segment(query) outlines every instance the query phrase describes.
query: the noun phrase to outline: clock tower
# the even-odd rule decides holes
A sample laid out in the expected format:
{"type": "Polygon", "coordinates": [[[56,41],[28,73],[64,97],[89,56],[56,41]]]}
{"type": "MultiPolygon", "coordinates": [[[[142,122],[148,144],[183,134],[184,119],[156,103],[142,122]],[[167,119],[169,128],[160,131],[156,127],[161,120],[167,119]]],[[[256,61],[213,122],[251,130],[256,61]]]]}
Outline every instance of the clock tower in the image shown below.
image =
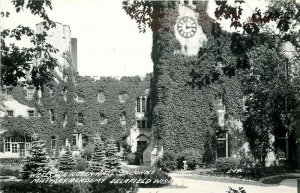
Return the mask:
{"type": "Polygon", "coordinates": [[[180,53],[189,56],[197,55],[199,48],[203,46],[207,41],[207,36],[203,31],[201,24],[199,20],[199,14],[196,10],[196,5],[193,4],[193,1],[189,1],[185,3],[186,2],[182,1],[178,4],[178,14],[179,14],[177,19],[176,24],[174,27],[175,35],[176,39],[180,42],[181,46],[181,50],[176,50],[176,53],[180,53]]]}

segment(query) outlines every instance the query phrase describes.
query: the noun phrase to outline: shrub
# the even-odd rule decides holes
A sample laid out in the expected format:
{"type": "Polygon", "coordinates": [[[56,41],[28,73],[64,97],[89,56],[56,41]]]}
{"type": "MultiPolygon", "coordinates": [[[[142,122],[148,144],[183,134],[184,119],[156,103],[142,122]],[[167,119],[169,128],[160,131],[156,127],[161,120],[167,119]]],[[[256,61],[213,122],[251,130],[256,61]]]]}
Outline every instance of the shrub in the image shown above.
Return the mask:
{"type": "Polygon", "coordinates": [[[17,170],[14,170],[2,167],[1,169],[0,167],[0,176],[18,176],[20,173],[20,171],[16,169],[17,170]]]}
{"type": "Polygon", "coordinates": [[[1,182],[1,191],[4,193],[45,193],[43,192],[52,193],[61,193],[59,192],[69,193],[76,192],[74,189],[73,184],[62,184],[64,185],[59,184],[55,184],[49,185],[51,184],[35,183],[30,183],[30,180],[23,180],[21,181],[13,181],[1,182]]]}
{"type": "Polygon", "coordinates": [[[75,162],[78,163],[73,167],[75,171],[87,171],[87,170],[89,166],[88,161],[87,163],[86,159],[79,159],[75,162]]]}
{"type": "Polygon", "coordinates": [[[199,165],[202,163],[202,154],[200,152],[193,149],[187,149],[189,150],[185,150],[180,154],[180,158],[178,160],[178,168],[183,168],[182,163],[183,165],[182,161],[185,159],[187,162],[188,168],[193,170],[194,169],[199,165]]]}
{"type": "Polygon", "coordinates": [[[176,169],[177,165],[176,157],[175,153],[171,152],[165,152],[162,158],[158,159],[157,163],[157,167],[162,169],[164,171],[169,172],[175,169],[176,169]]]}
{"type": "Polygon", "coordinates": [[[0,163],[3,165],[18,165],[22,163],[23,163],[23,158],[0,158],[0,163]]]}
{"type": "Polygon", "coordinates": [[[236,169],[240,164],[240,163],[239,159],[230,157],[231,158],[219,158],[215,161],[215,165],[218,172],[225,172],[223,173],[227,172],[232,169],[236,169]]]}
{"type": "Polygon", "coordinates": [[[136,163],[136,155],[133,153],[129,153],[127,156],[128,163],[131,165],[137,164],[136,163]]]}
{"type": "Polygon", "coordinates": [[[102,183],[84,183],[62,184],[58,184],[36,183],[32,183],[28,180],[17,181],[13,181],[1,182],[1,191],[4,193],[63,193],[61,192],[68,193],[99,193],[97,192],[106,193],[123,193],[125,192],[136,193],[138,189],[138,185],[132,183],[114,184],[109,182],[114,178],[125,178],[127,179],[132,177],[127,175],[128,176],[117,176],[111,177],[102,183]]]}

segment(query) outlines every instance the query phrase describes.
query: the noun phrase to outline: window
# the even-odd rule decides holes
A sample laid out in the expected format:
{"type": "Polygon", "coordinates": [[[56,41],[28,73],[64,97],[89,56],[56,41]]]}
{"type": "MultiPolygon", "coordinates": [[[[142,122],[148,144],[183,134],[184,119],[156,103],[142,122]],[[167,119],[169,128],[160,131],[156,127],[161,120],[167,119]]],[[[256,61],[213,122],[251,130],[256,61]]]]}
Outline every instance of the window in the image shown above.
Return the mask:
{"type": "Polygon", "coordinates": [[[126,113],[124,112],[122,112],[120,116],[120,121],[121,125],[126,125],[126,113]]]}
{"type": "Polygon", "coordinates": [[[108,121],[104,113],[100,113],[100,124],[103,125],[107,124],[108,122],[108,121]]]}
{"type": "Polygon", "coordinates": [[[50,89],[49,92],[49,96],[52,97],[53,97],[53,93],[54,93],[53,89],[50,89]]]}
{"type": "Polygon", "coordinates": [[[142,128],[146,128],[147,127],[146,122],[146,120],[142,120],[142,128]]]}
{"type": "Polygon", "coordinates": [[[247,97],[245,96],[244,95],[242,99],[243,107],[243,111],[246,111],[247,109],[246,102],[247,104],[247,97]]]}
{"type": "Polygon", "coordinates": [[[225,123],[225,112],[218,112],[218,120],[219,126],[223,127],[225,123]]]}
{"type": "Polygon", "coordinates": [[[137,120],[137,128],[142,128],[142,121],[141,120],[137,120]]]}
{"type": "Polygon", "coordinates": [[[53,136],[51,138],[51,149],[54,150],[56,149],[56,138],[57,137],[53,136]]]}
{"type": "Polygon", "coordinates": [[[9,117],[13,117],[14,115],[14,111],[12,110],[8,110],[6,111],[8,116],[9,117]]]}
{"type": "Polygon", "coordinates": [[[125,92],[119,95],[119,100],[122,104],[123,103],[127,101],[129,97],[127,93],[125,92]]]}
{"type": "Polygon", "coordinates": [[[1,89],[0,96],[0,98],[11,100],[13,98],[12,95],[12,88],[8,88],[4,89],[1,89]]]}
{"type": "Polygon", "coordinates": [[[218,130],[217,133],[217,157],[228,157],[228,134],[226,130],[218,130]]]}
{"type": "Polygon", "coordinates": [[[148,128],[149,125],[147,120],[137,120],[137,128],[148,128]]]}
{"type": "Polygon", "coordinates": [[[77,140],[76,135],[73,135],[72,141],[72,145],[75,146],[77,145],[77,140]]]}
{"type": "Polygon", "coordinates": [[[10,142],[6,143],[5,144],[5,152],[10,152],[10,146],[11,148],[10,143],[10,142]]]}
{"type": "Polygon", "coordinates": [[[12,145],[12,153],[18,153],[18,145],[19,144],[15,143],[10,144],[12,145]]]}
{"type": "Polygon", "coordinates": [[[137,101],[137,112],[141,112],[140,99],[138,96],[137,101]]]}
{"type": "Polygon", "coordinates": [[[50,111],[50,121],[54,122],[55,120],[55,114],[54,109],[50,109],[49,113],[50,111]]]}
{"type": "Polygon", "coordinates": [[[7,97],[6,93],[6,89],[1,89],[0,92],[0,98],[2,99],[6,99],[7,97]]]}
{"type": "Polygon", "coordinates": [[[78,113],[78,115],[77,124],[82,125],[84,120],[83,115],[83,113],[78,113]]]}
{"type": "Polygon", "coordinates": [[[7,88],[7,99],[12,99],[13,98],[12,95],[12,88],[7,88]]]}
{"type": "Polygon", "coordinates": [[[147,112],[149,112],[150,108],[150,98],[147,98],[146,103],[147,106],[146,107],[147,112]]]}
{"type": "Polygon", "coordinates": [[[32,99],[33,99],[35,91],[36,90],[32,87],[27,87],[27,99],[31,100],[32,99]]]}
{"type": "Polygon", "coordinates": [[[63,121],[65,125],[67,122],[67,114],[66,111],[63,115],[63,121]]]}
{"type": "Polygon", "coordinates": [[[65,85],[64,87],[61,92],[62,92],[63,97],[64,101],[67,101],[67,94],[66,96],[67,92],[67,88],[65,85]]]}
{"type": "Polygon", "coordinates": [[[99,93],[97,98],[98,102],[103,102],[101,103],[105,102],[105,96],[103,92],[101,92],[99,93]]]}
{"type": "Polygon", "coordinates": [[[33,110],[29,110],[27,111],[28,113],[29,118],[30,117],[34,117],[35,115],[35,111],[33,110]]]}
{"type": "Polygon", "coordinates": [[[144,96],[142,99],[142,112],[145,112],[146,102],[146,98],[144,96]]]}
{"type": "Polygon", "coordinates": [[[82,94],[78,94],[77,92],[76,97],[76,101],[79,102],[84,102],[84,98],[82,94]]]}
{"type": "Polygon", "coordinates": [[[137,112],[144,112],[148,111],[148,110],[150,107],[150,101],[146,98],[148,97],[138,97],[136,103],[137,101],[137,112]]]}
{"type": "Polygon", "coordinates": [[[67,87],[65,85],[62,90],[62,94],[66,94],[67,92],[67,87]]]}

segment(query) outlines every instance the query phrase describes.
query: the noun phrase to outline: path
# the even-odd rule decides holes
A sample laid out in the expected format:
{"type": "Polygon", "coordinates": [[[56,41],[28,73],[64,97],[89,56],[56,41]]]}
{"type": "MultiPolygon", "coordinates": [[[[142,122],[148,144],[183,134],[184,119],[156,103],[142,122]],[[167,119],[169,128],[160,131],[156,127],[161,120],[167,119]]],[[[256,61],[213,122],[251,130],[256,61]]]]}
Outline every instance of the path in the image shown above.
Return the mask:
{"type": "Polygon", "coordinates": [[[176,173],[169,174],[174,181],[173,183],[173,187],[155,188],[140,188],[138,193],[226,193],[229,187],[236,189],[243,186],[247,193],[297,193],[297,189],[296,185],[297,185],[296,179],[285,180],[279,185],[250,185],[246,184],[228,183],[212,181],[207,181],[199,179],[195,179],[195,174],[184,174],[182,179],[180,174],[176,173]],[[185,188],[181,186],[184,184],[185,188]]]}

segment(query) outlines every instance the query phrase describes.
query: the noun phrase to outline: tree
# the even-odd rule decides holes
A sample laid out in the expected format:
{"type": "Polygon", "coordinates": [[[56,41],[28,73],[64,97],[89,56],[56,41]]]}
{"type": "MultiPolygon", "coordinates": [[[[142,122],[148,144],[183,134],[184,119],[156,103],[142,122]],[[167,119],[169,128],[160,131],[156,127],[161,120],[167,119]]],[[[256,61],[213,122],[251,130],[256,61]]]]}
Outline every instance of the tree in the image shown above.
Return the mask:
{"type": "Polygon", "coordinates": [[[35,134],[34,134],[31,148],[30,149],[30,156],[27,157],[24,164],[22,173],[23,175],[22,177],[26,179],[29,178],[36,178],[40,173],[40,175],[44,174],[49,173],[54,169],[53,165],[51,165],[50,161],[51,161],[49,156],[48,155],[46,150],[46,146],[43,140],[39,140],[37,135],[35,134]]]}
{"type": "MultiPolygon", "coordinates": [[[[20,25],[13,29],[1,29],[1,52],[0,75],[0,83],[2,87],[3,85],[10,86],[15,86],[19,84],[19,79],[21,78],[25,79],[27,83],[32,84],[38,89],[50,84],[53,79],[52,71],[57,65],[57,60],[51,54],[59,51],[51,45],[45,42],[47,34],[45,32],[41,34],[35,34],[35,32],[27,26],[20,25]],[[28,37],[33,47],[19,47],[12,43],[7,44],[9,37],[18,41],[25,37],[28,37]],[[26,75],[27,71],[31,74],[31,78],[26,75]],[[38,59],[38,63],[33,63],[38,59]]],[[[26,8],[34,15],[38,15],[43,20],[42,23],[45,29],[55,27],[55,23],[49,18],[46,12],[46,8],[52,9],[51,0],[40,1],[28,0],[28,1],[22,0],[12,1],[17,13],[26,8]]],[[[1,14],[2,19],[10,17],[10,13],[2,11],[1,14]]]]}
{"type": "Polygon", "coordinates": [[[93,152],[90,166],[90,170],[94,172],[99,172],[104,170],[105,168],[105,160],[106,158],[104,149],[104,145],[101,139],[99,139],[96,143],[95,145],[94,152],[93,152]]]}
{"type": "Polygon", "coordinates": [[[269,151],[275,152],[274,145],[274,141],[271,140],[271,134],[275,137],[285,137],[287,133],[289,137],[295,128],[294,122],[293,111],[300,103],[299,99],[300,89],[299,74],[294,67],[293,60],[288,60],[284,54],[277,51],[276,46],[265,44],[252,49],[248,54],[251,61],[251,70],[243,73],[242,78],[244,92],[247,97],[246,104],[247,108],[243,125],[250,143],[253,155],[259,160],[263,167],[265,164],[265,159],[269,151]]]}
{"type": "Polygon", "coordinates": [[[66,171],[72,170],[74,165],[75,165],[75,162],[72,156],[72,153],[68,145],[66,148],[66,151],[62,156],[59,161],[59,170],[66,171]]]}
{"type": "Polygon", "coordinates": [[[121,168],[120,166],[120,162],[118,156],[117,157],[116,153],[118,150],[118,148],[116,144],[113,140],[111,140],[107,143],[106,148],[106,155],[107,157],[105,161],[105,167],[110,171],[115,174],[120,172],[121,168]]]}

